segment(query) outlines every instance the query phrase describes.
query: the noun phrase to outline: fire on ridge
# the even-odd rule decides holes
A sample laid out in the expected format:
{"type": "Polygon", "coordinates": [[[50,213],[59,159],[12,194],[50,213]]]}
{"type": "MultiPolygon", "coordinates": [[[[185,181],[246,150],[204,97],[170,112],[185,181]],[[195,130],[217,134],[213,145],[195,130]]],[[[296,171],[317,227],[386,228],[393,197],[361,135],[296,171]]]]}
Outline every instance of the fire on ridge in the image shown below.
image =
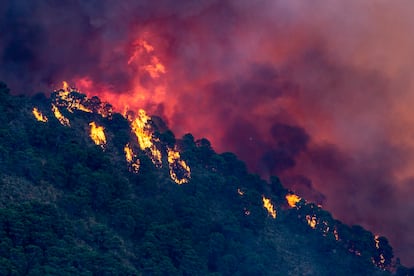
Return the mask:
{"type": "Polygon", "coordinates": [[[263,194],[262,199],[264,208],[268,211],[268,213],[271,217],[275,219],[276,217],[276,211],[274,207],[269,198],[266,198],[263,194]]]}
{"type": "Polygon", "coordinates": [[[92,122],[89,124],[90,128],[90,137],[94,142],[95,144],[100,146],[104,149],[105,149],[106,143],[106,137],[104,131],[104,127],[100,126],[99,126],[94,122],[92,122]]]}
{"type": "MultiPolygon", "coordinates": [[[[64,126],[71,127],[70,120],[62,114],[61,109],[65,109],[71,113],[78,111],[100,115],[104,118],[112,119],[112,106],[107,103],[102,103],[99,98],[95,97],[89,98],[74,88],[70,87],[67,82],[63,82],[62,88],[54,91],[52,94],[52,100],[51,109],[56,119],[64,126]]],[[[151,119],[142,108],[136,115],[132,112],[125,112],[124,117],[129,121],[131,130],[136,138],[140,149],[146,153],[150,158],[153,164],[158,168],[162,167],[163,161],[163,154],[156,144],[161,141],[155,137],[151,119]]],[[[169,168],[170,178],[177,184],[181,184],[188,183],[191,177],[191,170],[187,163],[181,158],[180,153],[176,147],[172,148],[167,148],[165,153],[169,168]]],[[[95,144],[100,146],[106,150],[107,140],[104,127],[99,125],[93,120],[89,125],[89,136],[95,144]]],[[[124,148],[125,158],[131,172],[138,173],[140,168],[140,161],[129,142],[124,148]]],[[[41,122],[47,122],[48,118],[40,112],[38,108],[34,107],[32,112],[36,119],[41,122]]]]}
{"type": "Polygon", "coordinates": [[[44,115],[43,114],[37,107],[34,107],[32,111],[33,114],[37,121],[43,122],[47,122],[48,120],[48,118],[44,115]]]}

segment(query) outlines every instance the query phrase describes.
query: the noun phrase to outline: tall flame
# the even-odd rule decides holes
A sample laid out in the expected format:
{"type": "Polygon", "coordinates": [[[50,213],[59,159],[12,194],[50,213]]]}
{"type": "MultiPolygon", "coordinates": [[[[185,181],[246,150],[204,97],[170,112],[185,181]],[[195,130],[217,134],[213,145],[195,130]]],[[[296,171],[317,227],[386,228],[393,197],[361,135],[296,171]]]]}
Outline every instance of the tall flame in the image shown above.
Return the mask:
{"type": "Polygon", "coordinates": [[[136,158],[136,154],[134,153],[132,148],[129,143],[127,144],[126,144],[124,148],[125,156],[126,160],[130,167],[130,171],[134,172],[132,173],[137,173],[139,172],[140,164],[140,160],[136,158]]]}
{"type": "Polygon", "coordinates": [[[52,104],[52,110],[54,114],[54,115],[62,125],[66,126],[70,126],[70,120],[63,116],[63,115],[56,106],[57,105],[52,104]]]}
{"type": "Polygon", "coordinates": [[[185,161],[181,159],[180,154],[176,149],[172,149],[168,148],[168,160],[170,172],[171,179],[175,182],[180,185],[181,184],[188,183],[191,176],[191,173],[190,168],[186,163],[185,161]],[[178,174],[179,172],[180,176],[178,174]]]}
{"type": "Polygon", "coordinates": [[[131,121],[131,126],[132,130],[136,136],[139,145],[142,151],[149,150],[151,159],[154,164],[159,168],[162,164],[162,156],[160,151],[153,142],[153,131],[150,123],[151,117],[147,116],[145,111],[142,109],[140,109],[137,116],[131,121]]]}
{"type": "Polygon", "coordinates": [[[334,236],[336,241],[339,241],[339,234],[336,228],[336,226],[333,231],[334,236]]]}
{"type": "Polygon", "coordinates": [[[262,197],[262,199],[264,208],[267,209],[269,215],[273,217],[275,220],[276,216],[276,210],[275,210],[273,205],[270,200],[271,199],[266,198],[263,194],[262,197]]]}
{"type": "Polygon", "coordinates": [[[106,143],[106,137],[104,131],[104,127],[100,126],[96,126],[98,125],[94,122],[92,122],[89,124],[90,128],[90,137],[94,142],[95,144],[100,146],[103,148],[105,147],[106,143]]]}
{"type": "Polygon", "coordinates": [[[43,122],[47,122],[48,120],[48,118],[44,115],[43,115],[41,111],[39,111],[35,106],[32,111],[33,114],[37,121],[43,122]]]}
{"type": "Polygon", "coordinates": [[[296,207],[296,205],[301,199],[300,197],[295,194],[287,194],[286,197],[287,202],[289,206],[293,208],[294,207],[296,207]]]}
{"type": "Polygon", "coordinates": [[[68,82],[64,81],[62,83],[62,87],[63,91],[69,92],[70,88],[68,82]]]}

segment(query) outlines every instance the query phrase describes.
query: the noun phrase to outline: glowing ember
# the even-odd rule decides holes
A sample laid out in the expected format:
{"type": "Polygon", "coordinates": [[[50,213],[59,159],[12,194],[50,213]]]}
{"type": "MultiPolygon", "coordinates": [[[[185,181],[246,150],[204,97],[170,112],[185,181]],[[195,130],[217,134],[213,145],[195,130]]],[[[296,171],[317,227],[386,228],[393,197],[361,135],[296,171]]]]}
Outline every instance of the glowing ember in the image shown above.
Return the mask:
{"type": "Polygon", "coordinates": [[[62,125],[66,126],[70,126],[70,122],[69,119],[68,119],[62,115],[62,114],[57,107],[53,104],[52,105],[52,110],[54,114],[54,115],[62,125]]]}
{"type": "Polygon", "coordinates": [[[136,136],[139,145],[142,151],[149,150],[150,154],[150,157],[152,161],[157,167],[161,167],[162,163],[162,156],[160,150],[158,150],[156,146],[153,142],[153,131],[150,123],[151,117],[147,116],[144,110],[140,109],[136,118],[132,119],[130,117],[126,117],[131,120],[131,126],[132,130],[136,136]]]}
{"type": "Polygon", "coordinates": [[[311,228],[315,229],[315,228],[317,224],[317,220],[316,216],[314,216],[306,215],[306,219],[308,224],[311,228]]]}
{"type": "Polygon", "coordinates": [[[339,235],[338,232],[336,228],[334,228],[333,233],[336,241],[340,240],[339,239],[339,235]]]}
{"type": "Polygon", "coordinates": [[[243,191],[239,188],[238,187],[237,191],[240,196],[243,196],[244,195],[244,191],[243,191]]]}
{"type": "Polygon", "coordinates": [[[247,216],[251,214],[251,212],[246,208],[244,208],[244,214],[247,216]]]}
{"type": "Polygon", "coordinates": [[[190,179],[191,175],[190,167],[187,165],[185,161],[181,159],[180,154],[176,149],[170,149],[169,147],[168,152],[168,160],[170,172],[171,179],[178,184],[181,184],[188,183],[189,179],[190,179]]]}
{"type": "Polygon", "coordinates": [[[377,235],[374,236],[375,246],[378,250],[379,248],[379,236],[377,235]]]}
{"type": "Polygon", "coordinates": [[[301,199],[300,197],[294,194],[288,194],[287,196],[286,194],[286,199],[289,206],[293,208],[294,207],[296,207],[296,205],[301,199]]]}
{"type": "Polygon", "coordinates": [[[88,125],[91,127],[90,130],[90,137],[94,142],[95,144],[100,146],[103,148],[105,147],[106,143],[106,137],[104,131],[104,127],[100,126],[97,126],[95,122],[92,122],[88,125]]]}
{"type": "Polygon", "coordinates": [[[48,120],[48,118],[44,115],[35,107],[34,107],[32,111],[33,114],[37,121],[43,122],[47,122],[48,120]]]}
{"type": "Polygon", "coordinates": [[[264,196],[262,196],[263,204],[264,208],[267,209],[268,212],[270,216],[272,216],[275,220],[276,216],[276,209],[275,211],[274,207],[271,202],[270,199],[269,199],[264,196]]]}
{"type": "Polygon", "coordinates": [[[130,165],[130,171],[134,172],[132,173],[137,173],[139,172],[140,164],[140,160],[136,158],[136,156],[133,151],[133,150],[129,144],[127,144],[126,146],[125,144],[124,150],[127,163],[130,165]]]}

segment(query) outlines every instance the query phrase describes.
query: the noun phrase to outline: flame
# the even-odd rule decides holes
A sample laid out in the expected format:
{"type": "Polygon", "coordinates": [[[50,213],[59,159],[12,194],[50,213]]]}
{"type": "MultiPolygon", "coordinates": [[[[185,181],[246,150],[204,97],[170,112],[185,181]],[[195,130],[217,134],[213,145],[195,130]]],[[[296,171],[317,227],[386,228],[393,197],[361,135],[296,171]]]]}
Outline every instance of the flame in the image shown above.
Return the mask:
{"type": "Polygon", "coordinates": [[[65,80],[61,89],[54,91],[53,97],[53,101],[56,106],[63,107],[72,113],[77,110],[89,113],[97,113],[104,117],[111,118],[112,112],[112,106],[109,104],[104,102],[102,103],[98,97],[93,97],[90,99],[85,95],[81,93],[77,89],[70,87],[65,80]]]}
{"type": "Polygon", "coordinates": [[[95,122],[92,122],[88,125],[91,127],[90,130],[90,137],[94,142],[95,144],[100,146],[103,148],[105,147],[106,143],[106,137],[104,131],[104,127],[100,126],[97,126],[95,122]]]}
{"type": "Polygon", "coordinates": [[[62,87],[63,91],[65,91],[69,92],[70,88],[68,82],[64,81],[62,83],[62,87]]]}
{"type": "MultiPolygon", "coordinates": [[[[380,267],[380,268],[385,269],[385,266],[386,260],[382,252],[381,254],[380,252],[379,257],[379,261],[376,263],[374,259],[372,258],[373,263],[380,267]]],[[[376,249],[379,250],[380,248],[380,244],[379,235],[375,235],[374,237],[375,245],[376,249]]]]}
{"type": "Polygon", "coordinates": [[[376,248],[379,249],[379,235],[375,235],[374,237],[375,245],[376,248]]]}
{"type": "Polygon", "coordinates": [[[165,74],[166,72],[165,66],[160,62],[158,58],[154,56],[154,57],[151,58],[151,62],[149,65],[143,66],[143,68],[153,79],[158,78],[159,78],[161,74],[165,74]]]}
{"type": "Polygon", "coordinates": [[[66,126],[70,126],[70,123],[69,119],[68,119],[62,115],[62,114],[57,107],[53,104],[52,105],[52,110],[54,114],[54,115],[59,121],[62,125],[66,126]]]}
{"type": "Polygon", "coordinates": [[[155,54],[155,50],[153,46],[147,41],[142,39],[137,39],[133,44],[134,51],[128,60],[127,65],[131,65],[136,62],[137,63],[141,62],[148,63],[145,65],[141,65],[137,68],[147,73],[154,79],[159,78],[161,75],[166,73],[166,69],[164,65],[160,60],[155,54]]]}
{"type": "Polygon", "coordinates": [[[333,231],[334,236],[336,241],[339,241],[339,235],[337,230],[336,227],[335,227],[333,231]]]}
{"type": "Polygon", "coordinates": [[[43,115],[41,111],[39,111],[35,106],[32,111],[33,114],[37,121],[43,122],[47,122],[48,120],[48,118],[44,115],[43,115]]]}
{"type": "Polygon", "coordinates": [[[162,163],[162,156],[160,151],[153,142],[153,131],[150,123],[151,117],[147,116],[144,110],[140,109],[137,116],[133,119],[127,115],[127,117],[131,122],[131,126],[132,130],[136,136],[139,145],[142,151],[149,150],[150,154],[150,157],[152,161],[157,167],[161,167],[162,163]]]}
{"type": "Polygon", "coordinates": [[[137,39],[132,45],[134,49],[133,53],[129,59],[127,63],[130,64],[142,54],[145,53],[149,53],[154,52],[154,47],[145,40],[141,39],[137,39]]]}
{"type": "Polygon", "coordinates": [[[244,195],[244,191],[243,191],[239,188],[238,187],[237,191],[240,196],[243,196],[244,195]]]}
{"type": "Polygon", "coordinates": [[[287,202],[289,206],[293,208],[294,207],[296,207],[296,205],[301,199],[300,197],[295,194],[287,194],[286,197],[287,202]]]}
{"type": "Polygon", "coordinates": [[[130,165],[130,169],[133,173],[137,173],[139,172],[140,164],[140,160],[136,158],[136,156],[133,151],[133,150],[129,144],[129,143],[125,145],[124,150],[127,163],[130,165]]]}
{"type": "MultiPolygon", "coordinates": [[[[143,39],[149,37],[144,33],[132,43],[130,53],[125,61],[128,67],[128,71],[132,72],[132,78],[129,82],[128,87],[123,91],[114,91],[113,87],[93,79],[87,75],[78,76],[74,79],[76,86],[86,93],[88,96],[93,95],[95,90],[99,89],[99,96],[106,101],[110,102],[119,110],[123,110],[124,107],[128,105],[134,110],[138,110],[138,108],[153,108],[163,103],[167,100],[167,80],[166,75],[168,71],[164,63],[164,58],[155,48],[148,39],[143,39]]],[[[172,111],[169,106],[166,106],[165,114],[168,118],[172,111]]],[[[154,109],[148,111],[154,111],[154,109]]]]}
{"type": "Polygon", "coordinates": [[[276,216],[276,209],[275,211],[274,207],[271,202],[270,199],[266,198],[263,194],[262,196],[262,199],[264,208],[267,209],[268,212],[270,216],[272,216],[275,220],[276,216]]]}
{"type": "Polygon", "coordinates": [[[306,215],[306,219],[308,224],[311,228],[315,229],[317,224],[317,217],[315,215],[311,216],[312,215],[306,215]]]}
{"type": "Polygon", "coordinates": [[[188,183],[191,176],[191,173],[190,168],[186,163],[185,161],[181,159],[180,154],[176,149],[172,149],[168,148],[168,160],[170,172],[171,179],[175,182],[180,185],[181,184],[188,183]],[[177,173],[178,172],[183,175],[178,177],[177,173]]]}

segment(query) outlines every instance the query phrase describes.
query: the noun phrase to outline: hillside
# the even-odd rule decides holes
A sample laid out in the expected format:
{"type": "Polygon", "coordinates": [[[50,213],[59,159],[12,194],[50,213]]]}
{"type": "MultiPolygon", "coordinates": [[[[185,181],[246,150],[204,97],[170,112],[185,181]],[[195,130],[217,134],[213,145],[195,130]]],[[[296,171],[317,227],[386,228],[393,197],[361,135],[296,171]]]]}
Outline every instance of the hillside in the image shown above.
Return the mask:
{"type": "Polygon", "coordinates": [[[144,111],[127,112],[123,115],[113,112],[110,104],[103,103],[96,97],[89,99],[79,92],[67,86],[48,97],[40,93],[32,97],[10,95],[7,85],[0,83],[0,275],[387,275],[391,273],[407,276],[411,271],[400,265],[385,237],[378,237],[359,226],[348,226],[332,218],[329,212],[298,197],[284,188],[275,175],[269,183],[248,172],[244,163],[231,153],[217,154],[207,139],[195,140],[191,133],[177,139],[160,118],[147,116],[144,111]]]}

